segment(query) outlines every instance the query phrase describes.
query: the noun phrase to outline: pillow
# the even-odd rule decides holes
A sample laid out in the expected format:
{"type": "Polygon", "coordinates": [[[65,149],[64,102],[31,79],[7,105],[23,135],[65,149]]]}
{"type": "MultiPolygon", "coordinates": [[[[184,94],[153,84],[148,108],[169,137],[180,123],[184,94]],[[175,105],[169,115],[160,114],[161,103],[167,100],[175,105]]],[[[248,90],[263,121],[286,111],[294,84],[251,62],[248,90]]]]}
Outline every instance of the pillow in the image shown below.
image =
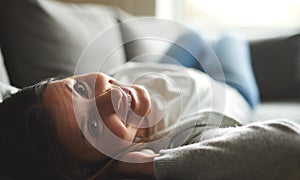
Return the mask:
{"type": "Polygon", "coordinates": [[[299,75],[300,65],[299,67],[300,59],[300,34],[296,34],[288,37],[280,37],[269,39],[253,41],[251,43],[251,53],[253,64],[254,72],[256,76],[259,87],[262,100],[273,100],[288,99],[299,98],[299,75]]]}
{"type": "Polygon", "coordinates": [[[9,84],[9,78],[8,78],[5,66],[3,62],[3,60],[1,50],[0,48],[0,82],[6,83],[9,84]]]}
{"type": "MultiPolygon", "coordinates": [[[[73,75],[80,56],[83,51],[96,35],[104,32],[118,23],[118,9],[111,7],[93,4],[81,4],[65,3],[57,1],[47,0],[1,0],[0,3],[0,41],[10,80],[12,85],[19,87],[27,86],[40,81],[48,77],[57,76],[68,76],[73,75]]],[[[114,49],[116,44],[122,44],[122,38],[118,28],[114,28],[110,33],[106,33],[106,40],[98,45],[98,50],[104,57],[114,49]]],[[[115,66],[120,65],[126,61],[123,48],[117,48],[106,60],[105,67],[101,67],[103,71],[107,70],[115,66]]],[[[81,73],[86,73],[99,68],[99,62],[93,62],[84,67],[78,67],[81,73]]]]}
{"type": "Polygon", "coordinates": [[[138,61],[136,62],[145,61],[160,61],[165,55],[167,50],[172,46],[174,42],[177,42],[178,38],[185,33],[190,31],[190,29],[184,26],[177,23],[168,20],[158,19],[151,17],[146,17],[142,18],[131,18],[124,23],[120,23],[120,27],[123,37],[125,51],[128,61],[138,61]]]}

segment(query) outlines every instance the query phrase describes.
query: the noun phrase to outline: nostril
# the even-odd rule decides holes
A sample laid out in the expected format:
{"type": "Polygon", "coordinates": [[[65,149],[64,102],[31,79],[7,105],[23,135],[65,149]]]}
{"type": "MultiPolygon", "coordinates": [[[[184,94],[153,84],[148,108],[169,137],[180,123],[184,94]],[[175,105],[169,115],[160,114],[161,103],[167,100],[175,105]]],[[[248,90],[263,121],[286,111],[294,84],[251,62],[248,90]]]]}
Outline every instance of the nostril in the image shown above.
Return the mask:
{"type": "Polygon", "coordinates": [[[113,79],[109,79],[109,81],[108,82],[113,85],[118,86],[120,87],[121,85],[118,81],[113,79]]]}

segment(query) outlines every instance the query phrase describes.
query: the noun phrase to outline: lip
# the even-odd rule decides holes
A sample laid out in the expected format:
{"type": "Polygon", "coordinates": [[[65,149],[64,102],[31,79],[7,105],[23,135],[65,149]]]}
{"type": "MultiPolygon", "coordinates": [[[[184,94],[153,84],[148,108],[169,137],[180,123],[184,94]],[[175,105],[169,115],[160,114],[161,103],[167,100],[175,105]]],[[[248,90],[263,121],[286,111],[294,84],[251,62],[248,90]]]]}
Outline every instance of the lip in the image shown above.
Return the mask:
{"type": "Polygon", "coordinates": [[[136,100],[132,92],[129,88],[123,87],[121,88],[125,93],[124,97],[125,95],[127,103],[127,105],[129,101],[127,95],[128,93],[131,97],[131,102],[130,106],[132,110],[135,110],[136,104],[136,100]]]}
{"type": "Polygon", "coordinates": [[[115,96],[112,96],[117,98],[112,99],[115,109],[116,107],[115,111],[120,118],[120,120],[125,124],[123,125],[127,126],[128,119],[128,115],[129,117],[131,113],[132,114],[135,107],[136,101],[134,96],[132,95],[134,94],[130,89],[130,88],[123,87],[119,87],[115,89],[114,92],[116,92],[115,96]],[[130,100],[131,98],[131,102],[130,100]]]}

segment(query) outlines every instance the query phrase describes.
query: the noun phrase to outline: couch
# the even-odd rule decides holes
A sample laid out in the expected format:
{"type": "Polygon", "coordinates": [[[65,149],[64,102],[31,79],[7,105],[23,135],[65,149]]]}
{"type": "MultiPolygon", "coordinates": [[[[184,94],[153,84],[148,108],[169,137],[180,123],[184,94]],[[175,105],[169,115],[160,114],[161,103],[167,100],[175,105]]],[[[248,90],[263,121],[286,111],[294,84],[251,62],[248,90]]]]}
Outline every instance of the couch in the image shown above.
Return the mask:
{"type": "MultiPolygon", "coordinates": [[[[118,24],[125,21],[129,21],[133,17],[121,10],[115,7],[101,5],[62,3],[62,2],[42,0],[4,0],[0,2],[0,44],[2,55],[0,61],[0,81],[7,83],[20,88],[34,83],[51,76],[63,76],[74,75],[75,69],[79,72],[87,72],[98,69],[93,69],[94,63],[88,66],[83,63],[82,69],[76,69],[77,62],[84,49],[95,36],[99,33],[106,37],[102,39],[105,43],[99,50],[99,54],[106,54],[117,46],[122,45],[113,52],[107,59],[105,64],[101,67],[104,72],[127,61],[144,54],[151,53],[163,53],[170,44],[148,39],[138,39],[143,33],[141,28],[136,28],[140,24],[130,23],[119,25],[118,24]]],[[[300,33],[300,29],[299,32],[295,32],[288,35],[250,41],[252,61],[254,70],[258,83],[262,101],[253,115],[253,119],[258,120],[273,118],[291,118],[296,120],[300,120],[299,89],[300,33]]],[[[167,32],[168,27],[163,31],[163,27],[157,32],[167,32]]],[[[146,28],[152,25],[150,22],[146,28]]],[[[176,32],[175,36],[170,38],[176,39],[176,32]]]]}
{"type": "Polygon", "coordinates": [[[256,76],[259,87],[262,102],[256,109],[253,115],[253,120],[261,120],[281,118],[291,119],[295,121],[300,122],[299,114],[300,110],[299,101],[300,86],[299,85],[299,75],[300,71],[299,67],[300,55],[300,36],[299,31],[296,33],[292,33],[289,35],[278,37],[257,40],[255,41],[250,41],[252,61],[254,72],[256,76]]]}
{"type": "MultiPolygon", "coordinates": [[[[152,26],[151,22],[143,21],[144,24],[136,23],[120,23],[130,21],[133,17],[118,8],[101,5],[64,3],[55,1],[41,0],[1,0],[0,5],[0,44],[2,55],[0,61],[0,81],[10,84],[19,88],[32,84],[48,77],[73,75],[76,69],[77,73],[99,70],[104,72],[129,60],[133,60],[138,56],[151,53],[162,54],[170,44],[157,40],[142,38],[144,30],[152,26]],[[81,69],[76,68],[82,52],[92,39],[99,34],[103,36],[98,55],[106,54],[116,47],[101,67],[95,64],[100,57],[94,58],[95,62],[82,63],[81,69]]],[[[258,83],[262,101],[253,115],[253,119],[260,120],[275,118],[287,118],[296,120],[300,119],[299,91],[300,31],[288,34],[288,35],[249,41],[250,43],[253,67],[258,83]]],[[[160,27],[155,34],[163,33],[167,37],[171,28],[165,27],[160,27]]],[[[181,30],[177,30],[170,39],[175,39],[181,30]]]]}
{"type": "MultiPolygon", "coordinates": [[[[0,60],[0,82],[20,88],[33,84],[48,77],[59,76],[67,76],[75,74],[99,70],[106,72],[110,69],[142,55],[151,53],[162,54],[168,47],[170,43],[144,38],[143,30],[154,26],[152,21],[145,19],[142,24],[134,22],[128,24],[133,17],[127,13],[115,7],[91,4],[76,4],[45,0],[1,0],[0,5],[0,45],[1,49],[0,60]],[[82,58],[82,52],[99,33],[102,37],[100,47],[96,56],[90,58],[91,62],[80,61],[81,65],[78,69],[78,60],[82,58]],[[100,66],[96,63],[99,58],[106,58],[105,63],[100,66]],[[106,56],[107,52],[111,55],[106,56]]],[[[252,63],[259,87],[262,101],[253,114],[252,120],[262,120],[280,118],[290,119],[300,123],[300,90],[299,78],[300,68],[300,31],[288,35],[249,41],[251,50],[252,63]]],[[[170,27],[158,27],[156,34],[169,35],[170,27]]],[[[174,40],[182,31],[177,29],[169,38],[174,40]]]]}

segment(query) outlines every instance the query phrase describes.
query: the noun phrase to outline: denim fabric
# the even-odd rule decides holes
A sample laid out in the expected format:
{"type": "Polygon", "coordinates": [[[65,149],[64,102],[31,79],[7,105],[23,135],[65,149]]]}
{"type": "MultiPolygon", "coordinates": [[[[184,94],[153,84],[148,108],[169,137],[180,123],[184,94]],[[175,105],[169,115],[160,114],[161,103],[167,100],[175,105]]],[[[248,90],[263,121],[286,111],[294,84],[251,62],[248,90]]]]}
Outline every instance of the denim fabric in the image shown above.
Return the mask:
{"type": "Polygon", "coordinates": [[[194,32],[190,32],[185,34],[184,34],[174,42],[172,46],[167,51],[165,55],[170,58],[161,60],[162,63],[178,63],[190,68],[194,68],[206,73],[216,80],[224,82],[237,90],[246,100],[253,109],[260,102],[259,92],[253,71],[251,62],[249,46],[247,42],[239,34],[231,33],[225,34],[217,41],[209,45],[200,35],[194,32]],[[169,62],[171,58],[172,62],[169,62]]]}

